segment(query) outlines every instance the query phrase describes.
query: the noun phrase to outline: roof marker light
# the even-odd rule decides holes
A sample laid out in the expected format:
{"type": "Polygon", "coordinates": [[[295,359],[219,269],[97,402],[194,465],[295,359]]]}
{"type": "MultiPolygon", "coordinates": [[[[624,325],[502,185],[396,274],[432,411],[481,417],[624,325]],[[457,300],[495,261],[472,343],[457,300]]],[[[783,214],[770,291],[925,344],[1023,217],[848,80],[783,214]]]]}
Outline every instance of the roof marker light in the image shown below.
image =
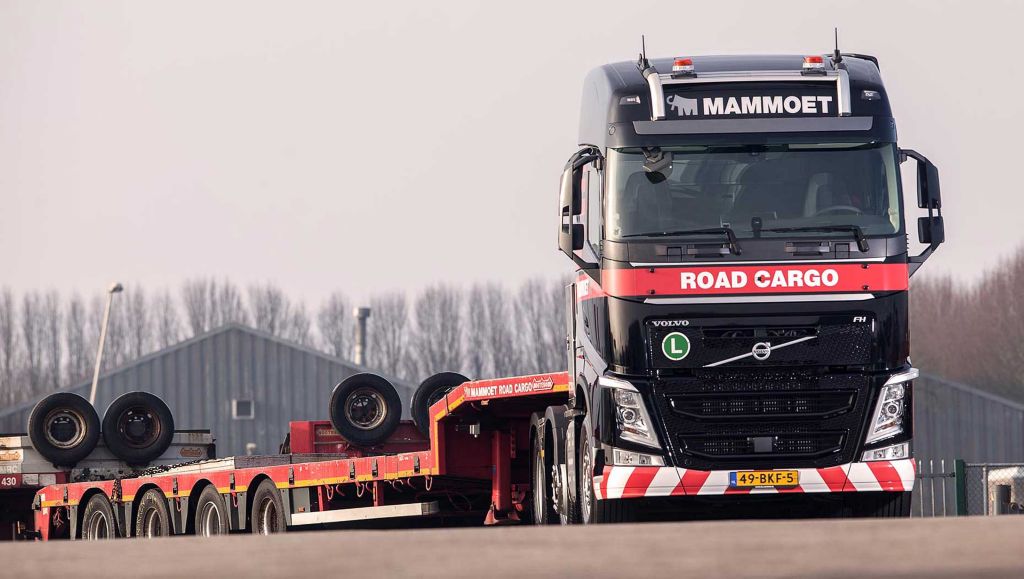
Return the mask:
{"type": "Polygon", "coordinates": [[[690,76],[694,75],[694,66],[691,58],[676,58],[673,63],[672,72],[672,76],[690,76]]]}
{"type": "Polygon", "coordinates": [[[813,55],[811,56],[805,56],[802,66],[802,74],[825,74],[824,63],[823,57],[819,55],[813,55]]]}

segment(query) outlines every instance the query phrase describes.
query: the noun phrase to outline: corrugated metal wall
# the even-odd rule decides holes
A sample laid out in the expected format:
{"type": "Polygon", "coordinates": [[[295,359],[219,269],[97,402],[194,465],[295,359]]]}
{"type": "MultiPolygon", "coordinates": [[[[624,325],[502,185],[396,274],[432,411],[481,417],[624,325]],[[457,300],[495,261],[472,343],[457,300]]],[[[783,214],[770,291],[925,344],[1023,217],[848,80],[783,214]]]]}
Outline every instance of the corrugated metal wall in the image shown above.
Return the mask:
{"type": "MultiPolygon", "coordinates": [[[[247,442],[255,443],[258,454],[276,453],[291,420],[327,419],[327,403],[333,387],[344,378],[362,370],[352,364],[241,326],[228,326],[140,359],[101,377],[98,388],[97,403],[101,418],[104,410],[114,398],[128,391],[141,390],[157,394],[169,405],[178,429],[210,429],[216,438],[218,455],[244,454],[247,442]],[[235,399],[254,401],[254,419],[233,419],[231,402],[235,399]]],[[[33,404],[25,404],[0,413],[0,432],[23,432],[33,404]]],[[[403,412],[407,417],[412,390],[409,385],[395,383],[403,400],[403,412]]],[[[70,389],[87,397],[90,385],[86,384],[70,389]]]]}
{"type": "Polygon", "coordinates": [[[970,387],[931,376],[923,375],[915,382],[914,395],[915,420],[914,453],[919,460],[934,460],[937,465],[940,460],[962,459],[972,462],[1024,462],[1024,405],[970,387]]]}

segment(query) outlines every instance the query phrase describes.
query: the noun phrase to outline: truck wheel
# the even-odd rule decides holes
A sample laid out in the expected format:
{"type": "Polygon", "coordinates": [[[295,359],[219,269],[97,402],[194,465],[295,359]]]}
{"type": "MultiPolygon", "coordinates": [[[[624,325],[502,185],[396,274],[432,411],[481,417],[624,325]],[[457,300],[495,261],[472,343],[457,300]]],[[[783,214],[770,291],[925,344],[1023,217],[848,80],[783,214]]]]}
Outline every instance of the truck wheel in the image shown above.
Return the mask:
{"type": "Polygon", "coordinates": [[[106,410],[103,420],[103,438],[108,449],[117,457],[132,465],[146,465],[163,454],[171,444],[174,432],[174,422],[169,408],[158,396],[145,392],[129,392],[115,399],[106,410]]]}
{"type": "Polygon", "coordinates": [[[27,431],[33,446],[42,456],[57,466],[73,466],[85,458],[92,452],[99,440],[100,434],[100,424],[98,416],[92,405],[85,398],[70,392],[59,392],[45,397],[36,404],[28,419],[27,431]]]}
{"type": "Polygon", "coordinates": [[[171,535],[170,514],[166,499],[161,491],[154,488],[146,491],[139,501],[135,516],[134,531],[134,537],[152,538],[171,535]]]}
{"type": "Polygon", "coordinates": [[[579,467],[579,488],[577,494],[579,505],[580,520],[584,524],[631,522],[635,519],[633,504],[626,500],[599,500],[595,497],[593,481],[594,477],[594,457],[592,437],[593,430],[589,415],[584,418],[577,445],[579,452],[577,463],[579,467]]]}
{"type": "Polygon", "coordinates": [[[330,414],[331,422],[336,431],[353,444],[365,446],[372,446],[383,442],[394,433],[401,419],[401,400],[394,386],[382,376],[366,373],[349,376],[335,387],[330,400],[330,414]]]}
{"type": "Polygon", "coordinates": [[[196,504],[194,526],[196,535],[206,537],[228,534],[228,514],[224,498],[213,485],[206,485],[200,494],[196,504]]]}
{"type": "Polygon", "coordinates": [[[456,372],[442,372],[431,376],[422,382],[414,393],[412,400],[412,417],[417,427],[425,436],[429,436],[430,417],[429,412],[430,407],[452,390],[470,379],[456,372]]]}
{"type": "Polygon", "coordinates": [[[87,502],[84,510],[79,528],[79,538],[83,540],[97,540],[112,539],[117,537],[117,525],[110,502],[101,492],[91,496],[87,502]]]}
{"type": "Polygon", "coordinates": [[[544,428],[543,426],[537,430],[533,441],[531,457],[532,469],[533,520],[535,525],[546,525],[555,524],[558,520],[558,514],[555,510],[553,499],[553,481],[550,475],[551,467],[551,457],[545,454],[544,428]]]}
{"type": "Polygon", "coordinates": [[[287,532],[283,503],[280,493],[274,484],[270,480],[264,479],[258,486],[253,496],[250,523],[250,529],[253,534],[260,535],[266,535],[287,532]]]}

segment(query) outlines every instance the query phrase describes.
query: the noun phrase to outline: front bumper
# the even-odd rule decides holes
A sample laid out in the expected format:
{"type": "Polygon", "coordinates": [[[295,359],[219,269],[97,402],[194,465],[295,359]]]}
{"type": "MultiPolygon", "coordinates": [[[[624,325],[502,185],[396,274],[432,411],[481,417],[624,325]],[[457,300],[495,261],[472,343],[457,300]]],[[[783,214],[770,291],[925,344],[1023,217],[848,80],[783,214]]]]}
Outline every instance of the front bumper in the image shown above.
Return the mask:
{"type": "Polygon", "coordinates": [[[801,483],[797,487],[779,488],[772,487],[730,488],[729,475],[737,469],[704,471],[673,467],[645,467],[606,466],[601,474],[593,478],[594,491],[596,499],[627,499],[682,496],[787,493],[830,493],[875,491],[910,492],[915,485],[916,467],[913,459],[888,461],[856,462],[824,468],[798,468],[801,483]]]}

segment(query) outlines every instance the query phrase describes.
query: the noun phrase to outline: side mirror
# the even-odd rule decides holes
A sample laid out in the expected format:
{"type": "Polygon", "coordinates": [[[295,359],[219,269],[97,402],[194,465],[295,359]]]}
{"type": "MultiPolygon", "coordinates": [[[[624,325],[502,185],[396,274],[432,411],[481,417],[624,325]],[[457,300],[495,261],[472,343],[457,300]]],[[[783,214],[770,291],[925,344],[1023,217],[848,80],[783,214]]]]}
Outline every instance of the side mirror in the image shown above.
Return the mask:
{"type": "Polygon", "coordinates": [[[945,241],[943,217],[937,215],[930,217],[922,217],[918,218],[918,224],[919,242],[933,246],[937,246],[945,241]]]}
{"type": "Polygon", "coordinates": [[[582,214],[582,168],[569,165],[562,174],[560,189],[560,211],[559,248],[570,257],[574,256],[573,252],[584,248],[584,225],[572,223],[574,217],[582,214]]]}
{"type": "Polygon", "coordinates": [[[918,206],[923,209],[941,209],[941,199],[939,175],[937,167],[921,154],[909,149],[905,149],[900,152],[905,156],[913,158],[917,162],[918,206]]]}

